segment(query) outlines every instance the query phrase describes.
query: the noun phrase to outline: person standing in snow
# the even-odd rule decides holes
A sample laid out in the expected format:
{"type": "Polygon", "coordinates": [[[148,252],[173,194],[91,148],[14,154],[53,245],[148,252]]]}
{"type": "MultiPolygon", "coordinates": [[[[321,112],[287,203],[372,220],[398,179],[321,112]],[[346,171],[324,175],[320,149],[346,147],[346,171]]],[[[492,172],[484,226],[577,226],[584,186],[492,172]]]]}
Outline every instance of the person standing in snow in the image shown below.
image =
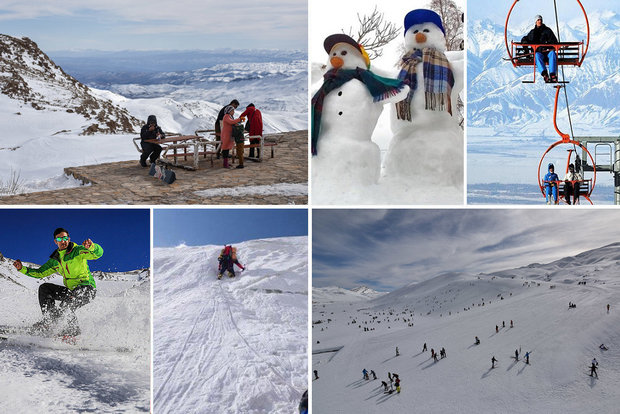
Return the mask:
{"type": "Polygon", "coordinates": [[[496,325],[496,333],[498,333],[499,329],[498,325],[496,325]]]}
{"type": "Polygon", "coordinates": [[[396,376],[395,385],[397,393],[400,393],[401,389],[400,391],[400,379],[397,377],[396,376]]]}
{"type": "Polygon", "coordinates": [[[381,382],[384,388],[384,392],[388,392],[388,386],[387,382],[383,381],[381,382]]]}
{"type": "Polygon", "coordinates": [[[478,337],[476,335],[475,340],[475,344],[478,345],[480,344],[480,341],[478,337]]]}
{"type": "Polygon", "coordinates": [[[492,368],[494,368],[495,361],[496,363],[497,361],[497,360],[493,355],[492,360],[492,368]]]}
{"type": "Polygon", "coordinates": [[[65,314],[69,313],[68,324],[60,334],[75,336],[81,334],[74,311],[94,300],[96,293],[96,283],[86,261],[91,260],[96,260],[103,255],[103,249],[90,239],[86,239],[81,245],[71,242],[68,231],[63,228],[57,228],[53,233],[54,242],[58,248],[52,252],[48,261],[36,269],[24,266],[19,259],[13,262],[14,267],[21,273],[31,277],[40,279],[55,273],[62,275],[64,286],[48,283],[44,283],[39,286],[38,295],[40,307],[43,314],[43,319],[33,325],[33,331],[39,333],[47,333],[54,327],[65,314]],[[56,301],[61,302],[56,307],[56,301]]]}
{"type": "Polygon", "coordinates": [[[376,380],[377,378],[376,373],[373,371],[375,370],[371,370],[371,375],[373,376],[373,380],[376,380]]]}
{"type": "Polygon", "coordinates": [[[427,344],[425,343],[424,343],[422,352],[424,352],[428,350],[427,348],[427,344]]]}
{"type": "Polygon", "coordinates": [[[228,272],[230,278],[235,277],[234,265],[237,265],[242,271],[246,268],[238,262],[237,257],[237,249],[230,245],[226,245],[222,250],[218,258],[219,268],[218,279],[222,279],[221,278],[224,272],[228,272]]]}
{"type": "Polygon", "coordinates": [[[505,321],[502,322],[502,327],[505,328],[505,321]]]}
{"type": "Polygon", "coordinates": [[[368,371],[364,368],[362,372],[363,374],[363,379],[367,380],[369,379],[368,375],[368,371]]]}
{"type": "Polygon", "coordinates": [[[528,352],[530,351],[526,352],[525,357],[526,361],[526,364],[529,364],[529,358],[530,352],[528,352]]]}
{"type": "Polygon", "coordinates": [[[441,352],[441,357],[442,359],[446,357],[447,356],[446,353],[445,349],[443,346],[440,352],[441,352]]]}
{"type": "Polygon", "coordinates": [[[318,380],[319,379],[318,372],[319,371],[315,370],[313,371],[315,378],[315,380],[318,380]]]}
{"type": "Polygon", "coordinates": [[[515,351],[515,358],[518,362],[519,358],[519,353],[517,348],[515,351]]]}
{"type": "MultiPolygon", "coordinates": [[[[257,109],[253,103],[250,103],[246,108],[246,110],[239,116],[242,118],[247,116],[247,121],[245,126],[245,130],[248,131],[250,137],[255,137],[260,136],[261,138],[250,138],[250,145],[256,145],[260,144],[263,134],[263,126],[262,115],[261,111],[257,109]]],[[[249,157],[254,157],[255,148],[251,147],[249,151],[249,157]]],[[[256,147],[256,153],[258,158],[260,158],[260,149],[256,147]]]]}
{"type": "Polygon", "coordinates": [[[595,357],[592,361],[591,367],[591,371],[590,376],[591,376],[595,375],[597,379],[598,377],[597,371],[598,363],[595,357]]]}
{"type": "MultiPolygon", "coordinates": [[[[215,136],[216,141],[221,141],[221,123],[223,119],[226,112],[224,111],[230,106],[236,109],[239,105],[239,100],[234,99],[228,104],[221,108],[216,119],[215,124],[215,136]]],[[[218,160],[220,158],[221,148],[217,150],[217,154],[216,156],[218,160]]]]}
{"type": "Polygon", "coordinates": [[[511,320],[510,323],[510,327],[513,328],[513,320],[511,320]]]}
{"type": "Polygon", "coordinates": [[[142,153],[140,157],[140,164],[143,168],[148,166],[146,162],[147,158],[149,158],[151,163],[155,163],[159,157],[162,150],[162,147],[158,144],[146,142],[145,140],[164,139],[165,135],[161,128],[157,124],[157,119],[155,115],[149,115],[146,124],[142,126],[140,135],[141,139],[141,143],[142,153]]]}
{"type": "Polygon", "coordinates": [[[396,356],[399,356],[399,350],[397,346],[396,349],[396,356]]]}
{"type": "Polygon", "coordinates": [[[609,313],[610,309],[610,304],[607,304],[607,313],[609,313]]]}

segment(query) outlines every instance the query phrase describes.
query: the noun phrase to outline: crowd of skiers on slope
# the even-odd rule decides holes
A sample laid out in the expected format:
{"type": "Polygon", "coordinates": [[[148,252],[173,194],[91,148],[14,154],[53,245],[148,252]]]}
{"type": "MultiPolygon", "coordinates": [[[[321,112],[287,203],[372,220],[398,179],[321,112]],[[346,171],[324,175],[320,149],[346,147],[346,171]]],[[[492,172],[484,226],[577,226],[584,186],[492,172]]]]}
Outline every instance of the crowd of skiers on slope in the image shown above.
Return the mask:
{"type": "MultiPolygon", "coordinates": [[[[263,128],[262,113],[251,102],[238,118],[234,118],[234,113],[239,105],[239,100],[234,99],[228,104],[221,108],[215,122],[215,136],[216,142],[222,142],[216,153],[216,159],[223,158],[223,168],[233,168],[229,163],[230,151],[235,147],[239,163],[236,168],[244,168],[244,148],[245,142],[244,131],[251,137],[248,142],[252,145],[259,145],[263,134],[263,128]],[[246,122],[244,127],[242,122],[246,122]]],[[[147,158],[152,164],[157,161],[163,149],[161,145],[152,141],[158,141],[166,138],[165,133],[159,125],[155,115],[149,115],[146,124],[142,126],[140,136],[142,153],[139,164],[143,167],[147,167],[147,158]]],[[[253,158],[256,152],[256,158],[260,158],[260,148],[250,147],[249,152],[249,157],[253,158]]]]}
{"type": "MultiPolygon", "coordinates": [[[[401,391],[399,374],[388,372],[389,388],[387,382],[383,380],[381,383],[383,387],[385,393],[391,394],[395,391],[400,394],[401,391]]],[[[376,373],[372,369],[369,376],[369,372],[364,368],[362,371],[364,381],[365,380],[370,380],[370,376],[372,374],[372,381],[377,379],[376,373]]]]}
{"type": "Polygon", "coordinates": [[[245,270],[245,266],[240,263],[237,258],[237,249],[231,245],[226,245],[221,251],[218,260],[219,264],[218,269],[218,279],[221,279],[224,273],[228,272],[229,277],[231,278],[235,277],[234,265],[236,265],[243,271],[245,270]]]}

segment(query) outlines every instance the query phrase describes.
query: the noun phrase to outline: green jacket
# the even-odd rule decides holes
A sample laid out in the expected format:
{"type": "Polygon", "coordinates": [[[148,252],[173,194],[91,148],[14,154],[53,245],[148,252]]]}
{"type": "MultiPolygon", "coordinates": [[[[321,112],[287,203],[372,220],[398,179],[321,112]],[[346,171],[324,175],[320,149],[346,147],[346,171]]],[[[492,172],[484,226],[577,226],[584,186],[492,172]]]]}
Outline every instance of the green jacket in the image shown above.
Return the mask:
{"type": "Polygon", "coordinates": [[[43,278],[57,272],[62,275],[64,285],[71,290],[78,286],[84,285],[96,288],[96,284],[88,266],[87,260],[95,260],[99,258],[103,255],[103,249],[97,244],[93,242],[91,248],[87,249],[81,245],[71,242],[65,251],[56,249],[50,256],[49,260],[37,269],[22,267],[20,272],[28,276],[36,278],[43,278]]]}

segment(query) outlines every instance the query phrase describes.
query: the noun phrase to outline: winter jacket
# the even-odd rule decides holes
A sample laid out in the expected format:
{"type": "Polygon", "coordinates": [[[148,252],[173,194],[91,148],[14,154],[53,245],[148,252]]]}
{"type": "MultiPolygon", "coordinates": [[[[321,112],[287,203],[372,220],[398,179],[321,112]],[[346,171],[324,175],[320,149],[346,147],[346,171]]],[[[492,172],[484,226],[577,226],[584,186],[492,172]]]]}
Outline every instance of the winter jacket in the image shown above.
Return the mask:
{"type": "Polygon", "coordinates": [[[241,122],[241,118],[234,119],[230,114],[226,114],[222,120],[221,137],[222,144],[221,149],[224,150],[228,150],[232,149],[234,145],[234,141],[232,137],[232,125],[241,122]]]}
{"type": "Polygon", "coordinates": [[[238,262],[237,257],[237,250],[235,247],[231,247],[231,251],[229,256],[225,255],[226,247],[222,249],[218,259],[220,263],[220,271],[225,269],[230,268],[235,264],[241,269],[245,268],[238,262]]]}
{"type": "Polygon", "coordinates": [[[566,181],[581,181],[583,180],[583,176],[579,173],[571,173],[570,171],[568,172],[567,172],[563,180],[566,181]]]}
{"type": "Polygon", "coordinates": [[[242,117],[247,116],[248,120],[250,124],[249,129],[249,136],[263,136],[263,124],[261,111],[257,109],[253,106],[248,106],[244,112],[239,116],[242,117]]]}
{"type": "Polygon", "coordinates": [[[37,269],[30,268],[23,266],[20,270],[21,273],[34,278],[43,278],[54,273],[58,273],[63,276],[63,283],[68,289],[72,290],[79,286],[91,286],[96,289],[96,284],[88,266],[87,260],[95,260],[99,258],[103,255],[103,250],[101,246],[95,243],[88,249],[81,245],[71,242],[65,250],[56,249],[50,256],[49,260],[37,269]]]}
{"type": "Polygon", "coordinates": [[[549,182],[557,182],[559,179],[558,175],[554,172],[553,173],[549,172],[544,176],[545,186],[546,188],[552,184],[549,182]]]}
{"type": "Polygon", "coordinates": [[[521,41],[522,43],[537,44],[557,44],[558,41],[554,33],[550,28],[543,24],[539,27],[534,27],[527,35],[523,37],[521,41]]]}
{"type": "Polygon", "coordinates": [[[159,134],[161,139],[165,138],[165,135],[161,128],[158,126],[156,126],[154,130],[150,131],[148,126],[152,123],[155,123],[157,125],[157,119],[154,115],[150,115],[147,120],[147,123],[142,127],[140,137],[141,135],[141,140],[153,139],[157,139],[159,134]]]}

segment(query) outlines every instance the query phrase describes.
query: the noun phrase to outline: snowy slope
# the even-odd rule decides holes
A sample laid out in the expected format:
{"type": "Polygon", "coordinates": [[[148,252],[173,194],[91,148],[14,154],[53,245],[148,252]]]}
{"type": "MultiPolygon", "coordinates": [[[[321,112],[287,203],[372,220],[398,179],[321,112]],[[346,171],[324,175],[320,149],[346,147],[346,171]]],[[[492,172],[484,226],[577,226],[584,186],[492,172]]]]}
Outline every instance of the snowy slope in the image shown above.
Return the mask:
{"type": "Polygon", "coordinates": [[[409,285],[374,300],[365,302],[313,304],[313,321],[323,321],[313,326],[313,369],[318,370],[319,379],[313,381],[313,413],[345,412],[374,413],[379,411],[410,412],[413,406],[417,412],[492,413],[549,413],[616,412],[620,397],[616,388],[620,377],[620,310],[616,308],[620,300],[620,282],[617,278],[620,242],[552,263],[527,265],[523,267],[489,274],[472,275],[452,273],[439,276],[421,283],[409,285]],[[380,381],[387,380],[388,371],[400,374],[402,393],[384,394],[380,381]],[[446,348],[447,358],[434,363],[430,357],[430,348],[438,349],[446,348]],[[594,356],[599,362],[599,380],[589,377],[589,364],[594,356]],[[377,372],[378,380],[363,381],[361,372],[363,368],[377,372]],[[531,351],[530,364],[525,364],[521,356],[531,351]],[[495,369],[491,369],[491,356],[499,360],[495,369]],[[516,348],[521,350],[519,362],[513,358],[516,348]],[[577,309],[568,309],[569,300],[577,304],[577,309]],[[610,348],[606,351],[598,349],[601,342],[610,348]],[[474,345],[474,336],[480,337],[481,345],[474,345]],[[605,305],[611,303],[611,312],[607,315],[605,305]],[[401,356],[394,356],[397,345],[401,356]],[[429,351],[421,352],[425,342],[429,351]]]}
{"type": "MultiPolygon", "coordinates": [[[[56,340],[25,336],[16,336],[6,341],[0,341],[0,397],[2,412],[44,412],[53,413],[82,412],[115,413],[120,412],[150,412],[150,278],[147,270],[107,274],[103,281],[96,277],[97,295],[94,301],[76,311],[82,332],[76,345],[65,344],[56,340]]],[[[2,319],[0,324],[12,326],[30,326],[42,317],[37,298],[38,285],[47,282],[62,284],[62,278],[57,275],[41,280],[28,277],[16,271],[12,265],[12,260],[6,259],[0,261],[0,312],[2,319]]]]}
{"type": "Polygon", "coordinates": [[[374,298],[385,293],[382,292],[378,292],[364,286],[360,286],[349,290],[341,287],[336,287],[314,288],[312,293],[313,297],[312,296],[313,303],[318,303],[325,304],[323,303],[346,302],[363,301],[374,298]]]}
{"type": "Polygon", "coordinates": [[[188,413],[292,413],[307,385],[307,273],[307,236],[249,241],[237,244],[239,260],[249,268],[244,272],[237,272],[237,278],[217,280],[217,259],[222,246],[159,248],[154,249],[154,355],[153,374],[154,410],[159,413],[183,412],[188,413]]]}

